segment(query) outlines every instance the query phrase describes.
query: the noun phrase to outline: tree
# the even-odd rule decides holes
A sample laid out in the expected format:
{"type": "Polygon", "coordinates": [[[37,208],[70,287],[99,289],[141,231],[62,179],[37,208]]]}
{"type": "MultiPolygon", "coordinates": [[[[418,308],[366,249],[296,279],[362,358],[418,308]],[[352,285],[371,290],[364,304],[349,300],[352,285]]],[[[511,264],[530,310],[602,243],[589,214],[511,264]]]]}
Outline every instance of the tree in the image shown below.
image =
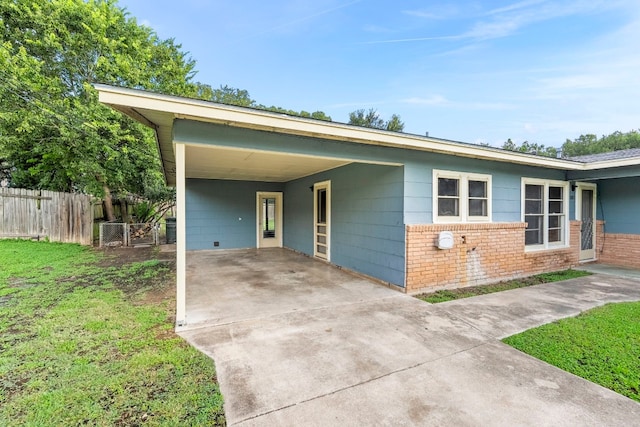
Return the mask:
{"type": "Polygon", "coordinates": [[[230,105],[234,105],[243,107],[247,107],[299,117],[313,118],[318,120],[331,121],[331,117],[320,111],[316,111],[312,113],[303,110],[299,112],[280,107],[272,106],[268,107],[262,104],[259,104],[251,98],[248,91],[227,86],[228,85],[221,86],[217,89],[214,89],[209,85],[201,83],[196,83],[196,96],[200,99],[230,105]]]}
{"type": "Polygon", "coordinates": [[[200,99],[231,105],[235,105],[245,107],[255,107],[256,103],[250,96],[248,91],[230,87],[226,85],[222,86],[222,85],[217,89],[213,89],[210,85],[201,83],[196,83],[196,96],[200,99]]]}
{"type": "Polygon", "coordinates": [[[582,135],[572,141],[567,139],[562,148],[563,157],[567,157],[601,153],[633,148],[640,148],[640,129],[638,130],[632,130],[626,133],[617,131],[609,135],[599,138],[594,134],[588,134],[582,135]]]}
{"type": "Polygon", "coordinates": [[[312,113],[303,110],[299,112],[294,110],[291,110],[280,107],[272,106],[268,107],[259,103],[256,108],[267,111],[279,113],[297,117],[312,118],[318,120],[328,121],[332,121],[331,117],[327,115],[321,111],[316,111],[312,113]]]}
{"type": "Polygon", "coordinates": [[[398,132],[402,132],[404,128],[404,124],[401,120],[399,115],[393,114],[390,120],[386,121],[382,119],[376,109],[371,108],[367,111],[360,109],[353,112],[349,113],[349,124],[365,127],[386,130],[398,132]]]}
{"type": "Polygon", "coordinates": [[[503,145],[502,148],[506,150],[514,151],[533,154],[538,155],[549,157],[557,157],[557,149],[554,147],[547,147],[543,144],[532,143],[525,141],[520,145],[518,145],[509,138],[503,145]]]}
{"type": "MultiPolygon", "coordinates": [[[[0,146],[12,186],[39,189],[84,192],[104,197],[109,206],[111,192],[144,194],[162,191],[164,185],[153,134],[150,130],[119,113],[99,103],[92,83],[99,82],[177,95],[196,96],[196,86],[191,82],[195,64],[172,39],[162,40],[148,27],[140,26],[111,0],[6,0],[0,4],[0,146]]],[[[112,220],[114,213],[106,206],[112,220]]]]}

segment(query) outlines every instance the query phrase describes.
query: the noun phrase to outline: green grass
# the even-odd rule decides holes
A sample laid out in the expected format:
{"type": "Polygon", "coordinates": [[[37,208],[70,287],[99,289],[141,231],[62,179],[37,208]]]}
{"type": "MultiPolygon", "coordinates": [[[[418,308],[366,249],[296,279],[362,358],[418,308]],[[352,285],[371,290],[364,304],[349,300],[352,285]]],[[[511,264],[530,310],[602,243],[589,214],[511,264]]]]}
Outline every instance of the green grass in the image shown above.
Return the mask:
{"type": "Polygon", "coordinates": [[[574,318],[565,319],[549,324],[506,338],[504,342],[532,356],[640,402],[640,302],[611,304],[590,310],[574,318]]]}
{"type": "Polygon", "coordinates": [[[166,264],[153,260],[108,267],[97,265],[105,259],[100,253],[75,245],[20,241],[0,241],[0,425],[30,425],[34,426],[65,425],[224,425],[222,398],[217,385],[213,362],[173,333],[172,301],[149,297],[154,291],[163,292],[172,284],[174,274],[166,264]]]}
{"type": "Polygon", "coordinates": [[[431,303],[437,303],[486,294],[535,285],[545,283],[560,281],[590,275],[591,273],[583,271],[569,269],[562,271],[541,274],[525,278],[501,282],[493,284],[437,291],[432,293],[427,293],[415,296],[424,301],[431,303]]]}

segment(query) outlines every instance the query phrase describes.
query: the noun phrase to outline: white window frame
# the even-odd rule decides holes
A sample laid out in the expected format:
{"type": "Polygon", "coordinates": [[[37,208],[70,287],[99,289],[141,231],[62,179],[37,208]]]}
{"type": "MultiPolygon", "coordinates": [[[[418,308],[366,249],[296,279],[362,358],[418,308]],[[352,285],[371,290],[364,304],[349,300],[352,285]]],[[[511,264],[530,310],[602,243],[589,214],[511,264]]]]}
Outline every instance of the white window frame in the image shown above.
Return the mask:
{"type": "Polygon", "coordinates": [[[525,219],[526,185],[535,185],[543,187],[543,200],[542,198],[543,211],[542,215],[543,219],[543,244],[527,245],[525,242],[525,251],[531,251],[564,248],[571,246],[569,240],[570,232],[569,209],[570,197],[570,183],[567,181],[549,180],[523,177],[521,180],[521,221],[526,223],[525,219]],[[549,222],[549,187],[560,187],[563,189],[562,212],[564,219],[562,225],[563,233],[561,242],[548,242],[549,222]]]}
{"type": "Polygon", "coordinates": [[[433,169],[432,207],[433,223],[455,223],[478,222],[492,222],[492,176],[487,174],[481,174],[442,170],[433,169]],[[459,216],[439,216],[438,202],[439,202],[438,182],[439,178],[454,179],[459,180],[459,216]],[[487,216],[475,216],[469,215],[469,181],[482,181],[486,182],[487,192],[486,196],[487,200],[487,216]]]}

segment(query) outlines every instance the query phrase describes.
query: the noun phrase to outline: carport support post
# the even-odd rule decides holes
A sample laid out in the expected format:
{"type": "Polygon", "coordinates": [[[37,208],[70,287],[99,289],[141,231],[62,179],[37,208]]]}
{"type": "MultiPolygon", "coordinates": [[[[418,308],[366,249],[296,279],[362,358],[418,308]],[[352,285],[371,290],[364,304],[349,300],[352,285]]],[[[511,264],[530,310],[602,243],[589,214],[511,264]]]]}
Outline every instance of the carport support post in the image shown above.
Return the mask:
{"type": "Polygon", "coordinates": [[[186,323],[186,210],[185,185],[186,181],[185,176],[185,144],[175,143],[176,172],[176,261],[177,274],[176,275],[176,326],[184,326],[186,323]]]}

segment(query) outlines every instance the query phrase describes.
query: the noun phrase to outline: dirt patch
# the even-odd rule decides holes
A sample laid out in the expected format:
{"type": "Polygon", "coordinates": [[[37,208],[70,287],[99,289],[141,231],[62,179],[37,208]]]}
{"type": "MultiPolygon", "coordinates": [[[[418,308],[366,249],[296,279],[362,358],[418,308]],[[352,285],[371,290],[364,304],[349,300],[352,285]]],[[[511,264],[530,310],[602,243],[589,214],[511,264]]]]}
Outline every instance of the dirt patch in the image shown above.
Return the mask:
{"type": "Polygon", "coordinates": [[[174,251],[166,251],[157,246],[141,247],[117,247],[113,248],[109,247],[93,249],[103,254],[104,258],[98,265],[101,267],[117,267],[136,262],[142,262],[152,260],[157,260],[175,264],[176,255],[174,251]]]}
{"type": "Polygon", "coordinates": [[[95,249],[103,255],[103,259],[97,264],[105,270],[105,275],[111,283],[136,304],[152,304],[157,305],[167,303],[172,313],[175,308],[175,274],[176,260],[175,251],[169,250],[156,246],[149,247],[111,247],[95,249]],[[119,271],[129,268],[135,263],[144,264],[137,269],[134,276],[130,274],[119,274],[119,271]]]}

